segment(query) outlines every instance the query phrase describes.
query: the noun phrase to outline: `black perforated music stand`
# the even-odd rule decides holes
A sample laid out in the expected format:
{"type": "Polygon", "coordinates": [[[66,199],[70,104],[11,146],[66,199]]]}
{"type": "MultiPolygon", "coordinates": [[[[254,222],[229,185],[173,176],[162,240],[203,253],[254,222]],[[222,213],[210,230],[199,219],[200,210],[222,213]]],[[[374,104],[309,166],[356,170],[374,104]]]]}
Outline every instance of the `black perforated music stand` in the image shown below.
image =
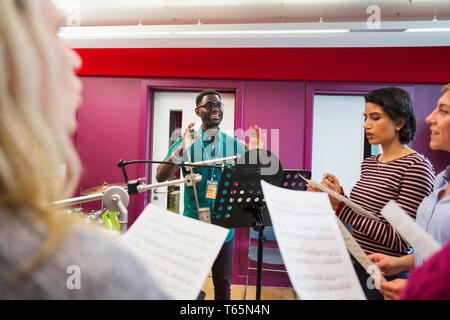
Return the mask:
{"type": "Polygon", "coordinates": [[[261,278],[264,236],[263,238],[263,233],[265,226],[273,226],[265,202],[261,187],[260,181],[264,180],[274,185],[290,189],[301,190],[305,190],[306,186],[304,182],[299,176],[301,175],[307,179],[311,178],[311,172],[302,170],[282,170],[281,164],[277,158],[265,150],[258,149],[255,151],[251,151],[238,158],[236,168],[225,167],[222,174],[216,197],[214,209],[211,215],[211,223],[227,228],[252,228],[258,232],[257,278],[256,287],[256,300],[260,300],[261,296],[261,278]],[[268,157],[272,166],[278,166],[278,170],[267,170],[265,171],[273,174],[264,174],[264,170],[270,166],[267,162],[268,157]],[[264,161],[260,161],[257,152],[265,152],[264,161]],[[254,164],[248,162],[254,156],[258,159],[258,163],[254,164]]]}

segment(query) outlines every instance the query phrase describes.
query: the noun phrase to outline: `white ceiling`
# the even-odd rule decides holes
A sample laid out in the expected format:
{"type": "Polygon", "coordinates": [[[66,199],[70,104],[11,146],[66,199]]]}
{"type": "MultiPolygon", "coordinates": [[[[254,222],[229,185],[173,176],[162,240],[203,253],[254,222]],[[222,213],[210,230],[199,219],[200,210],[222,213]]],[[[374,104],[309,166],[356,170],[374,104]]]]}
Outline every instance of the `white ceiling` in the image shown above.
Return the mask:
{"type": "Polygon", "coordinates": [[[56,6],[66,14],[74,16],[80,26],[136,25],[140,22],[144,25],[174,25],[197,24],[199,19],[203,24],[239,24],[243,23],[318,22],[321,16],[324,22],[366,21],[370,14],[365,12],[370,5],[378,5],[381,10],[381,21],[431,21],[436,13],[437,20],[450,20],[450,0],[385,0],[381,1],[371,0],[325,0],[321,1],[313,0],[53,0],[56,6]]]}
{"type": "Polygon", "coordinates": [[[98,47],[112,48],[191,47],[368,47],[401,46],[450,46],[450,0],[322,0],[130,0],[52,0],[66,17],[66,28],[61,28],[60,35],[73,47],[81,48],[98,47]],[[373,14],[368,8],[375,5],[380,11],[380,26],[373,31],[368,21],[373,14]],[[446,30],[409,33],[404,31],[411,28],[444,28],[446,30]],[[325,29],[326,33],[300,33],[309,29],[325,29]],[[347,30],[343,33],[327,32],[334,29],[347,30]]]}

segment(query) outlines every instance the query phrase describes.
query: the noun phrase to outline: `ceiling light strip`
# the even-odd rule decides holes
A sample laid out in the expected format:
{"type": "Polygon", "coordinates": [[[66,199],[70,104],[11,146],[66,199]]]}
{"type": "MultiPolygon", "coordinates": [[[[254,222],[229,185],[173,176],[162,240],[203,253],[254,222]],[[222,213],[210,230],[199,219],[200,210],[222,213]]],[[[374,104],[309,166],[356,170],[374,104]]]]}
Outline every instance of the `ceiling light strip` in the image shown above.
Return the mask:
{"type": "Polygon", "coordinates": [[[298,29],[296,30],[222,30],[200,31],[177,31],[173,33],[176,35],[244,35],[248,34],[252,35],[265,34],[303,34],[326,33],[343,33],[350,32],[350,29],[304,29],[302,30],[298,29]]]}
{"type": "Polygon", "coordinates": [[[450,32],[450,28],[409,28],[404,31],[406,32],[450,32]]]}

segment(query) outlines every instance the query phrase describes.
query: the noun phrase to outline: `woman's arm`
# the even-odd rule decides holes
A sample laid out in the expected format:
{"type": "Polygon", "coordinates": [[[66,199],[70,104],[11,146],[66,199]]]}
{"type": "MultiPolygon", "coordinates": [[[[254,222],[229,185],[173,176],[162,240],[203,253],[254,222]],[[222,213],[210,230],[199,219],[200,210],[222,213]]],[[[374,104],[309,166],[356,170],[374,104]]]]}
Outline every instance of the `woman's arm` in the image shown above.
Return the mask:
{"type": "MultiPolygon", "coordinates": [[[[405,172],[401,178],[400,187],[396,201],[408,215],[415,219],[417,209],[423,199],[432,192],[434,177],[433,169],[427,162],[416,162],[409,167],[405,172]]],[[[382,245],[398,252],[403,252],[407,250],[408,245],[388,222],[371,220],[356,214],[349,207],[344,207],[338,215],[341,220],[352,225],[354,229],[382,245]]]]}

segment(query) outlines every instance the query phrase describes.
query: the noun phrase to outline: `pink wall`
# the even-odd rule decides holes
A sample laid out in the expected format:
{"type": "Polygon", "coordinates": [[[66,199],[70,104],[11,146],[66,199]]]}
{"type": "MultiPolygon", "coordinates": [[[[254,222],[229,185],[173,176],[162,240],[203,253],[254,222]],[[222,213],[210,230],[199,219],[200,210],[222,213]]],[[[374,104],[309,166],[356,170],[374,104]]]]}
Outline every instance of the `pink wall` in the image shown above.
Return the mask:
{"type": "Polygon", "coordinates": [[[279,130],[279,158],[284,169],[301,169],[303,165],[304,157],[305,110],[305,90],[306,86],[305,82],[289,81],[245,81],[244,100],[244,129],[256,124],[263,128],[268,129],[267,142],[267,148],[273,151],[270,129],[274,129],[279,130]]]}
{"type": "MultiPolygon", "coordinates": [[[[100,185],[105,181],[109,183],[124,183],[122,172],[116,165],[120,159],[129,160],[138,159],[139,145],[140,95],[140,79],[130,78],[82,77],[83,85],[83,102],[78,111],[78,127],[76,137],[77,148],[83,164],[83,174],[80,186],[83,190],[100,185]]],[[[128,207],[129,215],[129,221],[134,221],[136,217],[136,197],[130,197],[130,203],[128,207]]],[[[137,179],[137,167],[131,166],[126,170],[130,179],[137,179]]],[[[99,209],[102,203],[98,201],[82,205],[87,209],[99,209]]]]}

